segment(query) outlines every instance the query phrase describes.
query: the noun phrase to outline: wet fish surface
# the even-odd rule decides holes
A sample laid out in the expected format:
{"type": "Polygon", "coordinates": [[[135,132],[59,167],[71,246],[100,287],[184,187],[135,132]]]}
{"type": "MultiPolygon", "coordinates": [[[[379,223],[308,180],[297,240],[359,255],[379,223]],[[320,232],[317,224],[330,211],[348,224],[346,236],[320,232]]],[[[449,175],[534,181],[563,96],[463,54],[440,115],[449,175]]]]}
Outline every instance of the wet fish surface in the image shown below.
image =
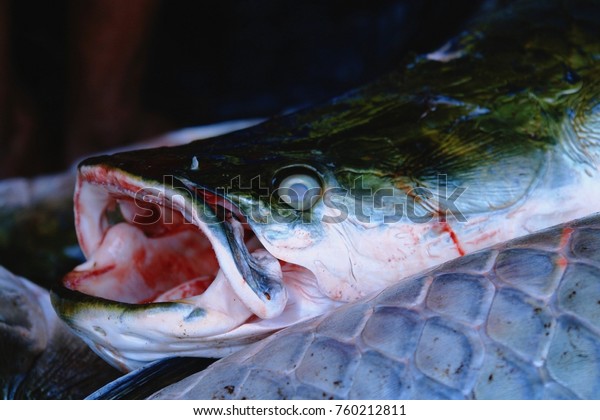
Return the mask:
{"type": "Polygon", "coordinates": [[[121,370],[131,370],[167,356],[225,357],[281,329],[362,299],[425,269],[503,241],[600,211],[600,196],[596,193],[600,177],[600,72],[600,8],[595,1],[517,2],[479,20],[441,50],[413,60],[400,70],[376,82],[320,106],[273,120],[246,130],[177,147],[123,153],[86,159],[79,167],[75,199],[75,217],[78,239],[87,261],[69,273],[53,294],[53,302],[60,316],[101,356],[121,370]]]}
{"type": "Polygon", "coordinates": [[[151,377],[153,393],[163,372],[181,361],[154,362],[171,356],[225,357],[198,374],[195,363],[189,377],[151,395],[156,398],[599,398],[598,282],[599,216],[569,222],[600,212],[600,5],[594,1],[557,2],[520,1],[479,20],[440,50],[410,61],[405,67],[381,80],[317,107],[272,120],[250,129],[177,147],[123,153],[86,159],[79,167],[75,198],[77,236],[86,260],[67,275],[51,296],[58,315],[106,361],[125,372],[156,362],[97,392],[94,397],[144,394],[135,387],[151,377]],[[430,273],[417,274],[442,263],[430,273]]]}
{"type": "MultiPolygon", "coordinates": [[[[347,305],[329,314],[288,328],[151,395],[151,399],[451,399],[599,399],[600,392],[600,215],[594,215],[451,261],[431,271],[391,286],[373,298],[347,305]]],[[[135,390],[136,378],[132,376],[131,387],[135,390]]]]}

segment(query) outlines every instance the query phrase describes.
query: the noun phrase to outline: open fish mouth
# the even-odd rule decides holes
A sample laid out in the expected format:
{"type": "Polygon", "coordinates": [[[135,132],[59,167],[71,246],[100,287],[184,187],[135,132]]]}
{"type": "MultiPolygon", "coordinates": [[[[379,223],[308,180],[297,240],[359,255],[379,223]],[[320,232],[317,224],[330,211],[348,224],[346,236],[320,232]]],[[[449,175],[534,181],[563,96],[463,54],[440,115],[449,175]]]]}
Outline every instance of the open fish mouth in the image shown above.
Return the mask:
{"type": "Polygon", "coordinates": [[[218,357],[231,353],[241,345],[260,339],[270,332],[322,312],[316,307],[325,303],[308,301],[301,286],[317,282],[311,271],[273,256],[260,242],[241,211],[229,201],[206,189],[190,186],[185,192],[105,165],[80,166],[75,197],[76,224],[79,242],[87,260],[67,275],[53,294],[53,303],[60,316],[97,352],[115,366],[129,370],[163,355],[179,354],[218,357]]]}

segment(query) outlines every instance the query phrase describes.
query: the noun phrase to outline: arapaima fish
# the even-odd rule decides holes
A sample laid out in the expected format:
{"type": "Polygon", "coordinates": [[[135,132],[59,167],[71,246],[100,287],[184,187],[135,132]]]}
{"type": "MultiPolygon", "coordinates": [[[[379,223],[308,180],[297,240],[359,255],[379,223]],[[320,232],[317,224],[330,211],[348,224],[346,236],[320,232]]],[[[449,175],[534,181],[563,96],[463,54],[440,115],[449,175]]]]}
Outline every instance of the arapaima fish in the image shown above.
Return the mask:
{"type": "MultiPolygon", "coordinates": [[[[361,301],[387,288],[402,290],[403,281],[423,270],[514,238],[600,211],[598,185],[600,178],[600,6],[594,1],[518,2],[475,21],[465,32],[434,53],[418,57],[390,75],[322,105],[268,121],[245,130],[176,147],[122,153],[88,159],[80,163],[75,198],[75,215],[78,238],[87,261],[73,270],[53,293],[53,303],[60,316],[100,355],[117,367],[129,370],[168,356],[225,357],[277,331],[325,313],[347,313],[361,301]]],[[[510,315],[522,302],[493,282],[481,284],[482,295],[456,293],[457,302],[467,309],[471,299],[491,299],[510,315]]],[[[432,310],[439,316],[413,333],[434,335],[453,328],[454,316],[435,305],[424,306],[414,299],[408,309],[428,318],[432,310]]],[[[442,383],[461,392],[473,385],[488,346],[483,348],[465,369],[465,384],[442,383]]],[[[427,378],[441,351],[431,351],[429,363],[418,346],[407,360],[418,360],[419,371],[427,378]]],[[[542,312],[564,290],[560,284],[546,294],[532,296],[542,303],[529,306],[542,312]]],[[[479,322],[484,339],[494,340],[489,319],[467,311],[465,322],[479,322]]],[[[565,320],[550,321],[548,337],[560,339],[565,320]]],[[[558,256],[547,260],[556,271],[572,265],[558,256]]],[[[374,328],[372,340],[384,341],[390,330],[374,328]]],[[[591,316],[590,336],[597,344],[597,319],[591,316]]],[[[432,286],[424,289],[428,299],[440,290],[432,286]]],[[[319,343],[324,355],[336,348],[319,343]]],[[[572,395],[588,397],[598,394],[574,391],[572,395]]],[[[519,346],[512,338],[497,345],[519,346]]],[[[349,386],[336,397],[348,396],[349,386]]],[[[456,288],[468,284],[462,277],[456,288]]]]}

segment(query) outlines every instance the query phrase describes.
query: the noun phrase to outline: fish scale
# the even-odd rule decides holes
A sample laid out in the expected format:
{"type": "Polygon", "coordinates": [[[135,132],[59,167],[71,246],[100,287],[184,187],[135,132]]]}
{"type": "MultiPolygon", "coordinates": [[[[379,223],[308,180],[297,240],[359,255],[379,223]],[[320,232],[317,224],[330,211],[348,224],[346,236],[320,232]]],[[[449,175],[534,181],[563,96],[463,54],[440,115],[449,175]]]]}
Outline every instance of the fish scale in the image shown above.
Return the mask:
{"type": "Polygon", "coordinates": [[[600,399],[600,216],[596,215],[550,229],[454,260],[422,275],[414,276],[368,299],[344,306],[330,314],[290,327],[152,395],[150,399],[324,399],[409,399],[467,398],[488,399],[600,399]]]}

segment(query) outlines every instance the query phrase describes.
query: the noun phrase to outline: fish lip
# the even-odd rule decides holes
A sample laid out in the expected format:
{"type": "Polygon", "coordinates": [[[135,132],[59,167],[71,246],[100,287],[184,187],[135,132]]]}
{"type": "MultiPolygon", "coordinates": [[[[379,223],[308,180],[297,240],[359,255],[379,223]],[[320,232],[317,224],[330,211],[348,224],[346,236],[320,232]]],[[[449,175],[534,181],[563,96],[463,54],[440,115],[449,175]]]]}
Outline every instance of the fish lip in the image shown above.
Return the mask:
{"type": "MultiPolygon", "coordinates": [[[[125,303],[86,294],[66,287],[57,282],[50,290],[50,302],[61,320],[65,322],[69,327],[89,345],[91,349],[117,369],[125,372],[138,368],[155,359],[162,358],[169,355],[168,346],[164,341],[164,337],[171,337],[169,326],[156,323],[139,328],[130,322],[141,314],[169,314],[172,320],[176,317],[186,320],[200,309],[191,303],[179,302],[163,302],[140,304],[125,303]],[[139,342],[141,340],[146,344],[141,346],[127,342],[133,338],[139,342]],[[144,352],[157,355],[150,358],[144,356],[144,352]],[[159,342],[154,344],[147,340],[155,340],[159,338],[159,342]],[[121,343],[115,344],[113,339],[120,339],[121,343]]],[[[174,338],[183,338],[180,334],[174,338]]]]}
{"type": "Polygon", "coordinates": [[[66,287],[58,281],[52,287],[49,292],[52,305],[61,319],[73,328],[77,328],[77,324],[74,320],[77,313],[92,308],[101,308],[104,310],[108,309],[123,313],[127,311],[141,311],[152,308],[162,308],[167,309],[177,307],[189,307],[193,310],[195,307],[188,303],[176,301],[168,302],[140,303],[131,303],[121,302],[96,296],[83,293],[66,287]]]}
{"type": "MultiPolygon", "coordinates": [[[[268,319],[278,316],[283,310],[287,301],[286,289],[281,282],[275,281],[259,269],[245,245],[233,231],[230,223],[218,221],[205,201],[203,195],[198,193],[201,189],[225,199],[207,188],[199,185],[191,191],[183,182],[182,184],[196,198],[201,198],[196,204],[203,211],[196,211],[193,224],[205,234],[217,255],[221,270],[225,266],[229,267],[233,264],[224,264],[221,257],[226,253],[229,257],[227,262],[233,262],[242,281],[231,281],[241,301],[259,318],[268,319]],[[248,292],[248,287],[252,292],[248,292]]],[[[98,238],[92,238],[92,244],[86,236],[85,229],[80,227],[83,212],[81,200],[81,194],[87,184],[105,190],[107,197],[111,194],[110,188],[125,185],[129,186],[119,191],[132,197],[133,190],[132,185],[143,188],[160,188],[164,189],[163,202],[152,202],[164,209],[170,208],[181,211],[185,218],[188,204],[194,209],[194,203],[180,203],[177,208],[172,200],[169,205],[165,200],[170,199],[167,187],[131,174],[121,169],[104,165],[95,158],[91,162],[85,161],[80,163],[75,195],[75,206],[77,234],[84,253],[88,258],[99,245],[98,238]],[[118,179],[125,182],[120,185],[118,179]]],[[[128,304],[83,293],[67,294],[63,291],[56,296],[70,296],[71,299],[80,300],[98,305],[146,305],[156,305],[162,302],[128,304]]],[[[61,285],[57,290],[69,289],[61,285]]],[[[228,278],[233,270],[229,269],[228,278]]]]}
{"type": "Polygon", "coordinates": [[[50,296],[52,304],[60,318],[70,326],[76,329],[76,324],[74,321],[74,315],[84,309],[91,307],[99,307],[115,309],[121,311],[136,307],[140,308],[144,306],[153,305],[151,304],[134,304],[116,301],[80,292],[66,287],[59,280],[50,288],[50,296]]]}

